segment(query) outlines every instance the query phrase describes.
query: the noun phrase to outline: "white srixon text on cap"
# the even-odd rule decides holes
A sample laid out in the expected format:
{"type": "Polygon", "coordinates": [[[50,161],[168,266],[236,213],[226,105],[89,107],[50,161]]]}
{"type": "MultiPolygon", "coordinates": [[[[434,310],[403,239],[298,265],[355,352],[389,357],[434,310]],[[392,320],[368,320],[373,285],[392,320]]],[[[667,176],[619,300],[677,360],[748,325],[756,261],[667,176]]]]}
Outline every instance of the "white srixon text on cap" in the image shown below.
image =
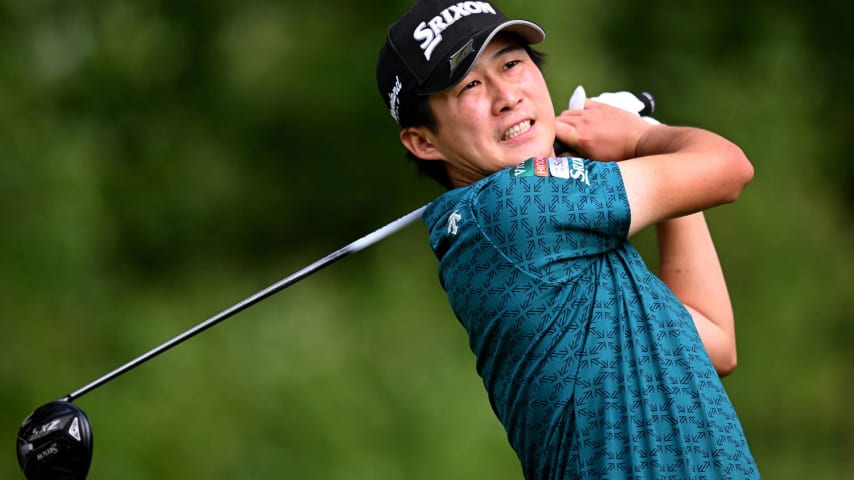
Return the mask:
{"type": "Polygon", "coordinates": [[[418,25],[413,33],[413,38],[421,42],[420,47],[424,54],[426,60],[430,61],[432,53],[436,47],[440,44],[443,39],[441,33],[462,17],[474,14],[498,14],[493,6],[486,2],[466,1],[452,5],[440,12],[440,14],[427,21],[423,21],[418,25]]]}

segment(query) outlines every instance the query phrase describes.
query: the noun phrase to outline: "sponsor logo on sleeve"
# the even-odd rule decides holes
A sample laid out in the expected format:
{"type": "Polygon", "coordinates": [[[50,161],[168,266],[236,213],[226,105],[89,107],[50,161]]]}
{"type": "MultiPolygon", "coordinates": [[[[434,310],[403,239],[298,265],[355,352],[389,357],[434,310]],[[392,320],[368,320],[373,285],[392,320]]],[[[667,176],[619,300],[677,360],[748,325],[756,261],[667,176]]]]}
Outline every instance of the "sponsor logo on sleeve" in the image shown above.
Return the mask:
{"type": "Polygon", "coordinates": [[[564,179],[570,179],[570,172],[569,163],[566,157],[561,157],[557,158],[549,158],[549,168],[550,174],[554,177],[564,179]]]}
{"type": "Polygon", "coordinates": [[[544,177],[549,175],[548,160],[544,157],[538,157],[534,159],[534,172],[536,176],[544,177]]]}
{"type": "Polygon", "coordinates": [[[512,173],[512,177],[523,177],[532,176],[533,174],[532,164],[531,160],[526,160],[515,167],[512,173]]]}
{"type": "Polygon", "coordinates": [[[550,176],[556,178],[577,180],[588,185],[590,185],[587,167],[583,159],[570,157],[551,158],[541,157],[534,157],[523,162],[514,167],[510,172],[511,176],[515,178],[536,176],[541,177],[546,177],[550,176]]]}
{"type": "Polygon", "coordinates": [[[586,184],[586,185],[590,185],[588,172],[585,164],[583,159],[574,157],[570,157],[571,159],[571,169],[569,174],[572,179],[578,180],[586,184]]]}

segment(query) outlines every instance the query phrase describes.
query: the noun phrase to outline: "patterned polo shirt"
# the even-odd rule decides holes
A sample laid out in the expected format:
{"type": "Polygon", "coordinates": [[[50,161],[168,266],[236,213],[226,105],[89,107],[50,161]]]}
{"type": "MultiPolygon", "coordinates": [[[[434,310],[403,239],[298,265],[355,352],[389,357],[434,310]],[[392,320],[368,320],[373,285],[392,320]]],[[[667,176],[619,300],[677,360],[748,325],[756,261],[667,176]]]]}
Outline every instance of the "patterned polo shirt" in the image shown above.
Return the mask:
{"type": "Polygon", "coordinates": [[[492,406],[520,460],[526,479],[706,479],[759,477],[736,413],[704,348],[689,313],[671,290],[652,273],[627,239],[631,213],[618,165],[575,158],[550,159],[538,158],[498,172],[474,184],[446,192],[427,207],[424,217],[429,229],[431,246],[440,262],[440,280],[455,314],[468,333],[470,346],[492,406]]]}

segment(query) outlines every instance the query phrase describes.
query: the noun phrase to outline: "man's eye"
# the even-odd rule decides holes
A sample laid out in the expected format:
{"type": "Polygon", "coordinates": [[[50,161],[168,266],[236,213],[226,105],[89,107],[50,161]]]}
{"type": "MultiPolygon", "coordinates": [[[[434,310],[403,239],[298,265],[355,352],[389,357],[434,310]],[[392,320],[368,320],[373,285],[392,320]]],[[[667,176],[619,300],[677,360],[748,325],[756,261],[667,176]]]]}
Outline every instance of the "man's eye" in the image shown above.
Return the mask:
{"type": "Polygon", "coordinates": [[[463,90],[467,90],[475,87],[480,84],[480,82],[476,80],[475,80],[466,84],[463,88],[463,90]]]}
{"type": "Polygon", "coordinates": [[[505,69],[509,69],[512,68],[520,63],[520,61],[518,60],[514,60],[507,62],[505,65],[505,69]]]}

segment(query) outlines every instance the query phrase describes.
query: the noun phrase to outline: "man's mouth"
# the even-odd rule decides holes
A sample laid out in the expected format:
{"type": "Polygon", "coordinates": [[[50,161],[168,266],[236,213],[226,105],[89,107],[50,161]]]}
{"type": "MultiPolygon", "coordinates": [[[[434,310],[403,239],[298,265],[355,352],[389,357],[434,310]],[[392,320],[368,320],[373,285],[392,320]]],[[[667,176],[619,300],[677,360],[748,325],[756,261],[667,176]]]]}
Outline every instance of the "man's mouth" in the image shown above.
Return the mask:
{"type": "Polygon", "coordinates": [[[502,140],[509,140],[523,133],[527,132],[531,128],[533,123],[532,120],[525,120],[515,125],[506,131],[502,137],[502,140]]]}

